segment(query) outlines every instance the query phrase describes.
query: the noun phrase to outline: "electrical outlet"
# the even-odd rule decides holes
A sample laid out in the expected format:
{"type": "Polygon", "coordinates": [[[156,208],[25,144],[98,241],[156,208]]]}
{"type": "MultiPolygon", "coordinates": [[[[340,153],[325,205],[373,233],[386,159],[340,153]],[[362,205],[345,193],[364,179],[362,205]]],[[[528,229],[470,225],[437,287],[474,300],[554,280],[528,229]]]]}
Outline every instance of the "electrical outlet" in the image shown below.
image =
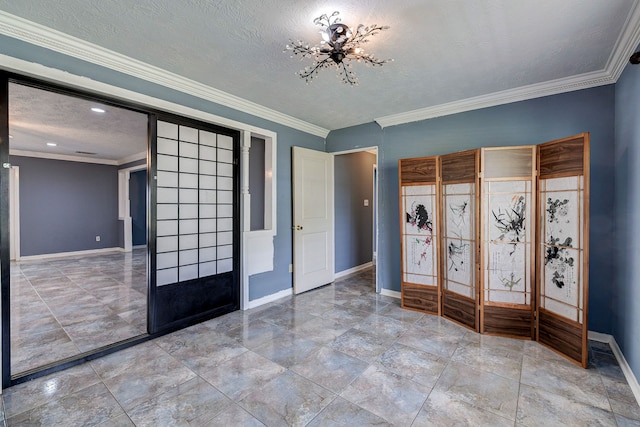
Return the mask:
{"type": "Polygon", "coordinates": [[[293,271],[293,264],[289,264],[289,272],[292,273],[293,271]]]}
{"type": "Polygon", "coordinates": [[[100,242],[101,238],[100,236],[96,236],[95,238],[96,242],[100,242]]]}

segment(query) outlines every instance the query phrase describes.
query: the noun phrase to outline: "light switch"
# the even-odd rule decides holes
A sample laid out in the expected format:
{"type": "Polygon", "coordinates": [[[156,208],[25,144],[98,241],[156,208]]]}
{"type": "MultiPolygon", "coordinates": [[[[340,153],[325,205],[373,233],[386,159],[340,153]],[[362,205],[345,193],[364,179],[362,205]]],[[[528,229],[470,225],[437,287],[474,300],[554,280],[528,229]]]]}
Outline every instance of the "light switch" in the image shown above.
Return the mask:
{"type": "Polygon", "coordinates": [[[364,199],[364,205],[365,207],[369,206],[369,201],[368,199],[364,199]]]}

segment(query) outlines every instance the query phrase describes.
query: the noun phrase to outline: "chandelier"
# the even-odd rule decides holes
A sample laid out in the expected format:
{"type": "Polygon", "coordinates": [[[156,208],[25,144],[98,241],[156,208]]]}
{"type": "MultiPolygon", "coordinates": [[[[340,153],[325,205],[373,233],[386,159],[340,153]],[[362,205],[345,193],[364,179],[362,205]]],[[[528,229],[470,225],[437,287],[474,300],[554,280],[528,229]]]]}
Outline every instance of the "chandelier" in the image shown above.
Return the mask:
{"type": "Polygon", "coordinates": [[[368,38],[390,27],[377,25],[365,26],[360,24],[355,31],[340,21],[338,10],[329,16],[324,14],[314,19],[313,23],[322,27],[320,32],[322,39],[319,45],[311,46],[300,40],[290,40],[290,44],[286,45],[286,50],[292,53],[291,57],[298,55],[303,59],[312,57],[313,63],[297,73],[303,79],[308,83],[312,81],[320,69],[335,67],[343,83],[354,85],[358,84],[357,78],[352,68],[352,60],[374,66],[379,66],[393,59],[379,60],[372,55],[364,52],[362,45],[368,42],[368,38]]]}

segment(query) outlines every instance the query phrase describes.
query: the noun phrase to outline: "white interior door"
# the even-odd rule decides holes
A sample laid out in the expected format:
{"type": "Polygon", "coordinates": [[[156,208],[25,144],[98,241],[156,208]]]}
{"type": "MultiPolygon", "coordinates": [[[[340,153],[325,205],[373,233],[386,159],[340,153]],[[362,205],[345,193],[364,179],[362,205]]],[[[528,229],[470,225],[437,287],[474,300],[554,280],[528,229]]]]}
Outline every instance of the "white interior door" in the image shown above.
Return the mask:
{"type": "Polygon", "coordinates": [[[294,274],[294,293],[298,294],[324,285],[332,282],[334,278],[334,162],[332,154],[297,147],[293,147],[293,227],[294,239],[293,252],[294,274]]]}

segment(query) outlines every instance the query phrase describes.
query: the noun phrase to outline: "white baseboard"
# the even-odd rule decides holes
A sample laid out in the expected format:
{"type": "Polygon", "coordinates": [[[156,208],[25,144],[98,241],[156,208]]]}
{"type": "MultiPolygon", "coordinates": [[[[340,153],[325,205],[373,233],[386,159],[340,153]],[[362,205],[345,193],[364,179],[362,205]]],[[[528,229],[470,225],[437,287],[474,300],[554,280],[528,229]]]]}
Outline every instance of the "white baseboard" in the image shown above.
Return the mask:
{"type": "Polygon", "coordinates": [[[112,248],[106,248],[90,250],[78,251],[56,253],[46,254],[27,256],[22,256],[17,260],[18,262],[29,261],[45,260],[58,258],[83,256],[100,254],[116,252],[121,252],[125,249],[118,247],[114,247],[112,248]]]}
{"type": "Polygon", "coordinates": [[[282,298],[289,297],[293,294],[293,289],[286,289],[276,293],[259,298],[254,300],[250,300],[244,310],[255,308],[260,306],[277,300],[282,298]]]}
{"type": "Polygon", "coordinates": [[[334,278],[337,279],[350,275],[369,268],[373,266],[373,262],[369,262],[364,264],[363,264],[334,274],[334,278]]]}
{"type": "Polygon", "coordinates": [[[395,291],[382,288],[380,292],[380,294],[386,296],[394,298],[401,299],[401,294],[399,291],[395,291]]]}
{"type": "Polygon", "coordinates": [[[588,336],[590,340],[596,341],[609,344],[620,366],[639,405],[640,405],[640,385],[624,356],[615,339],[612,335],[589,331],[588,336]]]}

